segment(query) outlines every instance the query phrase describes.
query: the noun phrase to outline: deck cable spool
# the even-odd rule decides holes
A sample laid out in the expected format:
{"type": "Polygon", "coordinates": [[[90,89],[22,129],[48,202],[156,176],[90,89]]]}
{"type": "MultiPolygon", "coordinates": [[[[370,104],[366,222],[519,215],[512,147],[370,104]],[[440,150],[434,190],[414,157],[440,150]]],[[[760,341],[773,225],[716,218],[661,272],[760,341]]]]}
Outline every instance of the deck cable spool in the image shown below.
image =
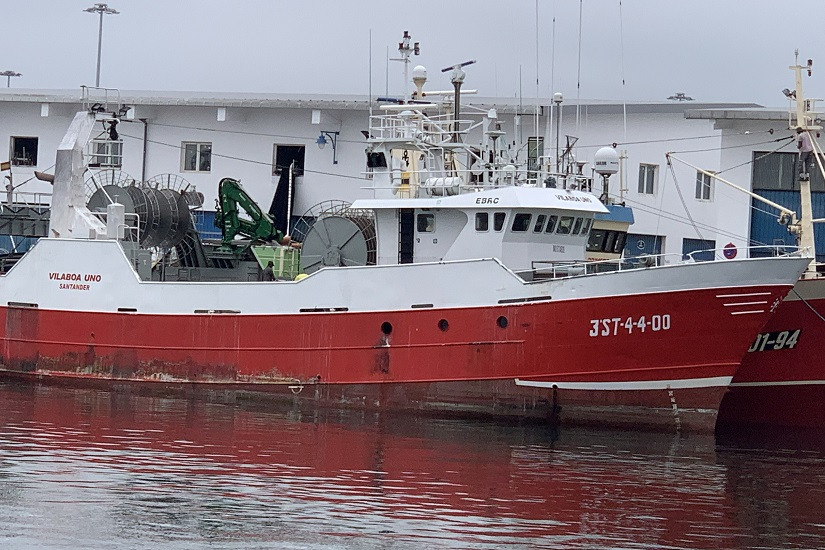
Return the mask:
{"type": "Polygon", "coordinates": [[[293,234],[302,236],[301,263],[301,272],[311,273],[325,267],[339,267],[369,265],[376,265],[376,241],[375,218],[373,210],[353,209],[346,201],[325,201],[309,209],[295,224],[293,234]]]}
{"type": "Polygon", "coordinates": [[[111,202],[122,203],[128,220],[129,214],[137,215],[139,240],[140,246],[168,248],[179,244],[192,224],[190,212],[190,204],[197,204],[197,194],[192,194],[192,186],[182,178],[169,174],[156,176],[142,183],[120,171],[107,169],[91,173],[86,180],[87,207],[94,213],[103,213],[111,202]]]}

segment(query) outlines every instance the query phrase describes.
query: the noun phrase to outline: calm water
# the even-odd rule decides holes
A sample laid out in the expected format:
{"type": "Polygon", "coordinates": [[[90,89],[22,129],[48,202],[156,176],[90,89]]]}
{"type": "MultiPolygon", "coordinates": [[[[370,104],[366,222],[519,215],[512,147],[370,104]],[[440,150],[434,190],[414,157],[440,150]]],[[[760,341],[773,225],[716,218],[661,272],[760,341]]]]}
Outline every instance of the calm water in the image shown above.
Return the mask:
{"type": "Polygon", "coordinates": [[[717,447],[713,438],[573,430],[552,433],[544,427],[329,413],[312,417],[289,411],[272,412],[259,405],[230,405],[62,389],[0,386],[0,548],[501,548],[825,548],[825,454],[815,451],[790,451],[717,447]]]}

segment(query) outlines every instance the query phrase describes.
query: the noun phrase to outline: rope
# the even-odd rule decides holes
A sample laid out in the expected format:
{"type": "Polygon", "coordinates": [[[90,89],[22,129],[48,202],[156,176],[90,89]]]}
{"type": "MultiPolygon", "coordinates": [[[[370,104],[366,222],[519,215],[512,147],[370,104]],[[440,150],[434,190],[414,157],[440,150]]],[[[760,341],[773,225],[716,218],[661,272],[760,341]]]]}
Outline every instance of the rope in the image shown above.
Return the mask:
{"type": "MultiPolygon", "coordinates": [[[[194,130],[208,132],[233,134],[244,135],[279,138],[296,139],[310,142],[314,142],[315,138],[309,138],[305,136],[301,136],[280,134],[256,132],[200,127],[180,125],[156,122],[151,122],[150,125],[157,126],[180,129],[194,130]]],[[[341,143],[354,143],[363,144],[363,141],[341,139],[340,135],[337,141],[341,143]]]]}
{"type": "Polygon", "coordinates": [[[811,310],[821,321],[825,322],[825,317],[821,314],[805,299],[798,293],[795,287],[792,288],[792,292],[811,310]]]}
{"type": "MultiPolygon", "coordinates": [[[[788,144],[784,143],[772,151],[756,157],[752,160],[741,163],[717,172],[719,174],[750,164],[754,164],[758,160],[760,160],[770,155],[778,152],[788,144]]],[[[791,140],[793,139],[792,135],[791,137],[785,139],[791,140]]]]}
{"type": "Polygon", "coordinates": [[[705,240],[703,236],[699,230],[697,225],[693,219],[690,213],[685,200],[682,193],[676,177],[675,170],[669,157],[667,163],[675,184],[678,195],[689,220],[692,226],[698,235],[700,240],[705,240]]]}
{"type": "MultiPolygon", "coordinates": [[[[228,155],[225,155],[212,152],[211,156],[215,157],[222,158],[259,165],[267,166],[269,167],[273,164],[269,161],[261,161],[228,155]]],[[[365,178],[359,177],[307,169],[305,168],[302,170],[306,173],[311,173],[356,180],[364,182],[365,178]]],[[[167,143],[151,139],[147,139],[147,143],[152,143],[169,147],[179,149],[181,145],[167,143]]],[[[121,132],[120,135],[135,140],[142,141],[144,137],[132,136],[121,132]]]]}
{"type": "MultiPolygon", "coordinates": [[[[789,142],[795,138],[791,136],[789,137],[779,138],[761,142],[738,145],[732,145],[724,147],[717,146],[705,149],[701,149],[677,151],[673,151],[670,153],[678,154],[716,151],[729,149],[744,148],[751,148],[755,146],[784,141],[789,142]]],[[[778,148],[780,149],[788,144],[784,143],[778,148]]]]}
{"type": "MultiPolygon", "coordinates": [[[[652,208],[638,202],[627,200],[626,202],[633,207],[634,211],[638,211],[656,215],[662,218],[670,221],[687,225],[691,222],[687,217],[678,215],[668,211],[656,208],[652,208]]],[[[717,234],[736,239],[748,240],[747,236],[734,233],[725,230],[719,229],[707,224],[697,222],[696,225],[703,229],[714,232],[717,234]]],[[[751,241],[757,244],[768,244],[755,241],[751,241]]],[[[658,224],[657,226],[657,234],[658,232],[658,224]]]]}

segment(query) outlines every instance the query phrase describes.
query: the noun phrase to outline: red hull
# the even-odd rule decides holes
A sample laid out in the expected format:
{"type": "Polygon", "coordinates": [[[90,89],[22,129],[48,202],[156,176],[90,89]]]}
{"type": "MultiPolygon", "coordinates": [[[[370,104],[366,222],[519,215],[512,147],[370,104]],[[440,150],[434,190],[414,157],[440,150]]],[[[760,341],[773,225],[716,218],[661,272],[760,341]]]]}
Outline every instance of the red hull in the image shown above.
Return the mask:
{"type": "Polygon", "coordinates": [[[825,279],[799,281],[790,295],[784,300],[751,346],[733,380],[729,391],[723,399],[718,420],[720,431],[732,431],[750,426],[825,429],[825,306],[825,279]]]}
{"type": "Polygon", "coordinates": [[[662,427],[704,431],[712,429],[723,389],[717,383],[709,387],[679,387],[679,381],[717,379],[732,376],[753,336],[766,321],[767,312],[737,315],[727,296],[763,292],[768,304],[783,297],[788,287],[772,286],[735,289],[716,289],[474,308],[357,313],[330,312],[293,315],[238,315],[226,314],[166,315],[56,311],[14,307],[2,309],[4,375],[103,386],[128,384],[155,388],[280,394],[317,404],[364,408],[523,416],[559,416],[559,421],[630,427],[662,427]],[[558,389],[516,386],[516,378],[561,385],[558,389]],[[617,389],[609,385],[640,382],[641,386],[617,389]],[[634,323],[592,321],[632,319],[634,323]],[[653,317],[659,318],[657,331],[650,326],[653,317]],[[608,384],[603,388],[587,388],[587,384],[608,384]],[[566,390],[563,383],[580,385],[566,390]]]}

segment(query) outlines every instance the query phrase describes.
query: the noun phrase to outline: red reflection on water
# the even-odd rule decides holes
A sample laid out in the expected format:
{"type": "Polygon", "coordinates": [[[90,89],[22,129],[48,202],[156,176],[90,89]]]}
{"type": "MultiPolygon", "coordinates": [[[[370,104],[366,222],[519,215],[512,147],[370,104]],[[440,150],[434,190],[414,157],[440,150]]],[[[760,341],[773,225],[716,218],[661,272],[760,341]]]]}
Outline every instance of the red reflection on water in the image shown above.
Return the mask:
{"type": "MultiPolygon", "coordinates": [[[[659,434],[573,431],[562,433],[556,442],[547,428],[398,417],[303,416],[297,411],[268,412],[253,404],[229,405],[53,388],[0,388],[0,449],[29,485],[76,501],[94,516],[118,526],[115,540],[193,541],[290,542],[297,544],[345,544],[352,536],[373,543],[384,540],[431,545],[524,545],[572,548],[617,547],[737,548],[755,536],[750,526],[741,524],[748,503],[741,484],[731,477],[737,466],[718,462],[712,437],[674,438],[659,434]]],[[[12,507],[42,510],[20,493],[9,500],[12,507]]],[[[791,510],[804,522],[813,522],[811,506],[791,510]]],[[[107,536],[89,539],[81,531],[73,541],[91,546],[107,536]]],[[[63,537],[66,531],[56,519],[50,529],[63,537]]],[[[0,504],[4,500],[0,477],[0,504]]]]}

